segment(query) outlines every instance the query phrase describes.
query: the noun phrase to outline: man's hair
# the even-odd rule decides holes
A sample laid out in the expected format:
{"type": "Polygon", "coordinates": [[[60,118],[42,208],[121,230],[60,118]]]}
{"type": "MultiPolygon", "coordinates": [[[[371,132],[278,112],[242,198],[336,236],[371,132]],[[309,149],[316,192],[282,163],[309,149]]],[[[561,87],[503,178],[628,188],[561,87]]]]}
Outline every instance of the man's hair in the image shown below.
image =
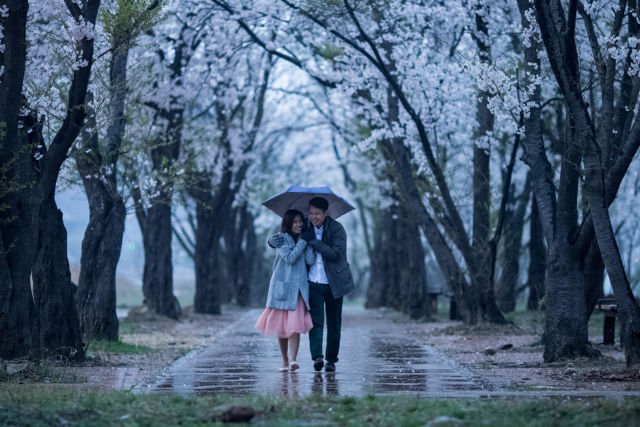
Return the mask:
{"type": "Polygon", "coordinates": [[[329,204],[327,200],[321,197],[313,197],[309,202],[309,206],[313,206],[325,212],[328,210],[329,204]]]}

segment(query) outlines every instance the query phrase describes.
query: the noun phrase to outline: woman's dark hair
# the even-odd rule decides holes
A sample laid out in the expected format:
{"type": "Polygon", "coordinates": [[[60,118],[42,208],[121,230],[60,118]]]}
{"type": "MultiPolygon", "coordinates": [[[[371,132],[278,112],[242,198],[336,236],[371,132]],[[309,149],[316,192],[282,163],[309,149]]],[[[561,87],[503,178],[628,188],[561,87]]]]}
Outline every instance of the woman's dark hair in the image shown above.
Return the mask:
{"type": "Polygon", "coordinates": [[[284,214],[281,225],[281,231],[293,235],[292,231],[292,227],[295,219],[298,215],[302,219],[304,219],[303,213],[295,209],[290,209],[284,214]]]}

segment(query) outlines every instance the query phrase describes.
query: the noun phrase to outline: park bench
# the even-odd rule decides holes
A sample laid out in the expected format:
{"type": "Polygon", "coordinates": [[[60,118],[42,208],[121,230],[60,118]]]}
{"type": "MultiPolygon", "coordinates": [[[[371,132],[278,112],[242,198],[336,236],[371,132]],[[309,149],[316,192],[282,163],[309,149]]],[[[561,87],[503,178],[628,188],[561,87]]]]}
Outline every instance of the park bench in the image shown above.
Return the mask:
{"type": "Polygon", "coordinates": [[[602,298],[597,301],[596,305],[596,309],[604,313],[603,334],[603,344],[608,345],[613,345],[615,341],[615,326],[618,309],[616,299],[611,297],[607,298],[602,298]]]}

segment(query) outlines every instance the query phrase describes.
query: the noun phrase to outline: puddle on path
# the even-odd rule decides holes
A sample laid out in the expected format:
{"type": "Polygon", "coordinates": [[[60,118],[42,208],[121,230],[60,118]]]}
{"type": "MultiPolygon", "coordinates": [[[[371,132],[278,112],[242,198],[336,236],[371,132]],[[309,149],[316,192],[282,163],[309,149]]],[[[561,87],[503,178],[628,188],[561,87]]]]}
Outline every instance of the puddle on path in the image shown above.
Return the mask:
{"type": "Polygon", "coordinates": [[[240,395],[253,394],[284,396],[295,398],[312,395],[335,396],[361,396],[370,395],[393,396],[415,396],[435,398],[484,398],[507,397],[536,398],[544,397],[575,398],[605,397],[612,398],[640,398],[640,391],[604,391],[543,389],[518,391],[494,390],[486,387],[484,382],[477,375],[440,354],[435,347],[420,345],[414,334],[420,330],[420,324],[397,323],[376,313],[353,307],[345,307],[339,364],[335,373],[314,372],[308,349],[308,339],[306,335],[301,338],[299,357],[300,371],[279,373],[280,357],[276,340],[260,336],[252,327],[261,310],[252,310],[225,331],[215,343],[201,351],[192,353],[178,360],[160,381],[141,392],[188,394],[202,395],[220,393],[240,395]]]}
{"type": "Polygon", "coordinates": [[[299,356],[300,370],[295,372],[279,372],[280,358],[276,340],[263,337],[252,329],[260,310],[253,310],[213,345],[196,354],[183,358],[174,364],[167,375],[148,391],[200,395],[212,393],[282,395],[296,398],[312,394],[332,396],[401,395],[439,396],[472,393],[479,394],[485,391],[471,373],[445,359],[431,347],[418,344],[405,324],[394,323],[364,310],[348,307],[344,312],[340,357],[336,373],[314,372],[308,350],[308,336],[302,336],[299,356]]]}

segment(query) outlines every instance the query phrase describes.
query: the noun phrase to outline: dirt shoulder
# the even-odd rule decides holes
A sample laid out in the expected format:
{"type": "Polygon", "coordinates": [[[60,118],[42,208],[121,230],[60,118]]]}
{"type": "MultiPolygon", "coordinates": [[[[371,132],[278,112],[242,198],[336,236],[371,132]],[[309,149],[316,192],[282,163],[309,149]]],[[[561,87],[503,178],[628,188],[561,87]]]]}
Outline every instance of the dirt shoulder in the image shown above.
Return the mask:
{"type": "Polygon", "coordinates": [[[602,335],[591,334],[592,348],[602,355],[597,358],[583,358],[553,363],[544,363],[543,358],[544,347],[540,341],[543,319],[543,315],[525,314],[514,321],[515,323],[501,326],[486,324],[470,327],[454,322],[446,320],[424,324],[419,335],[425,345],[431,345],[445,356],[473,373],[476,377],[488,390],[505,391],[551,391],[555,390],[592,391],[640,391],[640,370],[626,368],[623,350],[618,343],[614,346],[600,344],[602,340],[602,335]]]}

